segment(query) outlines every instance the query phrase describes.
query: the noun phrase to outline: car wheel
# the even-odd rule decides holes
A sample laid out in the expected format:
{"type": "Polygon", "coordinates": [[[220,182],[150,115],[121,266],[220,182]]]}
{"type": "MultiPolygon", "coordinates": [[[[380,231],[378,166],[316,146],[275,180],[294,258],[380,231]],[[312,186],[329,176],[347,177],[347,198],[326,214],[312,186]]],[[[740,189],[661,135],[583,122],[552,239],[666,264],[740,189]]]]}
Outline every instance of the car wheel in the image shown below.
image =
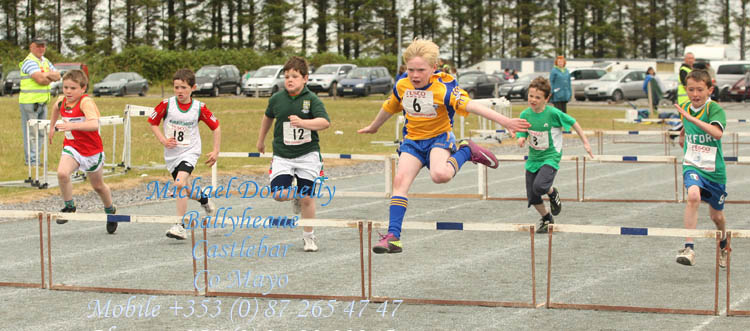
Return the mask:
{"type": "Polygon", "coordinates": [[[211,96],[216,97],[218,97],[220,93],[219,87],[217,86],[215,86],[212,91],[212,92],[211,96]]]}
{"type": "Polygon", "coordinates": [[[386,95],[387,95],[391,92],[392,88],[391,84],[387,85],[386,89],[385,89],[383,94],[386,95]]]}
{"type": "Polygon", "coordinates": [[[576,99],[575,97],[576,101],[586,101],[586,98],[584,97],[576,97],[576,99]]]}
{"type": "Polygon", "coordinates": [[[528,90],[524,91],[522,93],[522,98],[524,101],[528,101],[528,90]]]}
{"type": "Polygon", "coordinates": [[[719,100],[720,102],[724,102],[729,101],[729,92],[728,88],[725,88],[721,90],[719,94],[719,100]]]}
{"type": "Polygon", "coordinates": [[[334,94],[337,90],[337,82],[332,82],[332,83],[328,91],[328,95],[331,96],[335,95],[334,94]]]}
{"type": "Polygon", "coordinates": [[[100,94],[96,93],[94,93],[95,98],[96,97],[100,97],[100,94]]]}
{"type": "Polygon", "coordinates": [[[468,94],[471,99],[474,99],[476,94],[474,90],[470,90],[469,92],[468,90],[468,94]]]}
{"type": "Polygon", "coordinates": [[[621,102],[624,98],[623,92],[620,90],[615,90],[612,95],[612,101],[617,102],[621,102]]]}
{"type": "Polygon", "coordinates": [[[241,93],[241,88],[238,84],[238,86],[236,86],[235,95],[239,96],[241,93]]]}
{"type": "Polygon", "coordinates": [[[146,86],[144,86],[141,91],[140,91],[138,95],[142,97],[146,95],[148,90],[148,87],[146,86]]]}
{"type": "Polygon", "coordinates": [[[120,90],[119,95],[119,96],[124,97],[126,95],[126,91],[127,92],[125,87],[124,87],[120,90]]]}
{"type": "Polygon", "coordinates": [[[369,87],[367,87],[364,92],[364,95],[365,97],[370,95],[371,91],[371,88],[369,87]]]}

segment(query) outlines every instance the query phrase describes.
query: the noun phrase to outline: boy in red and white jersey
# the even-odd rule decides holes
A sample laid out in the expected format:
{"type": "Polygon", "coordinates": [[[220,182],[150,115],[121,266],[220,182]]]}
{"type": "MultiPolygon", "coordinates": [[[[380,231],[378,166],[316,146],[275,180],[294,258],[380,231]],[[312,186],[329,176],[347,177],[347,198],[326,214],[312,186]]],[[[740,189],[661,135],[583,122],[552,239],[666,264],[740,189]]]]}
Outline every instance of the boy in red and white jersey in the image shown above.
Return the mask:
{"type": "MultiPolygon", "coordinates": [[[[190,176],[201,154],[201,140],[198,125],[201,120],[213,131],[213,150],[206,154],[207,159],[205,164],[211,166],[215,163],[219,153],[221,136],[219,122],[204,103],[191,98],[191,93],[197,88],[195,84],[195,74],[190,69],[178,69],[173,78],[174,96],[164,100],[155,108],[148,120],[151,125],[152,131],[158,140],[164,147],[164,155],[167,168],[174,180],[177,203],[177,216],[184,216],[187,209],[187,197],[199,201],[209,216],[215,212],[215,205],[201,192],[193,192],[193,188],[188,186],[190,176]],[[159,128],[159,124],[164,120],[163,134],[159,128]]],[[[187,234],[183,224],[175,224],[166,233],[167,237],[178,239],[186,239],[187,234]]]]}
{"type": "MultiPolygon", "coordinates": [[[[48,138],[51,145],[55,131],[64,131],[63,149],[57,172],[60,189],[65,205],[61,212],[68,213],[76,212],[76,208],[72,195],[71,175],[74,171],[79,170],[86,172],[92,187],[100,197],[104,206],[105,214],[115,214],[116,210],[113,204],[110,189],[103,181],[103,164],[105,159],[102,142],[99,132],[99,121],[100,113],[93,99],[84,94],[88,83],[88,77],[80,70],[71,70],[63,76],[63,94],[55,103],[50,119],[50,126],[48,138]],[[58,118],[62,118],[62,123],[56,124],[58,118]]],[[[108,233],[113,234],[117,228],[117,222],[107,222],[106,228],[108,233]]],[[[68,221],[64,219],[58,219],[57,224],[63,224],[68,221]]]]}

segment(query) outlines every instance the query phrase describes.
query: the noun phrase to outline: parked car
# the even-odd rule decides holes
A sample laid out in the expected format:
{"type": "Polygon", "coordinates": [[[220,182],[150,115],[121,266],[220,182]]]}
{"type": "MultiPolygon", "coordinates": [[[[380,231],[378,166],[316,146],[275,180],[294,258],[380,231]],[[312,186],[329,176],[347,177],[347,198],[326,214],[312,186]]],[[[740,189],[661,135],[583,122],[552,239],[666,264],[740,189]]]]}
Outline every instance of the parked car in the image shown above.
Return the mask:
{"type": "Polygon", "coordinates": [[[549,72],[535,72],[520,77],[512,83],[503,85],[500,90],[498,95],[506,97],[506,99],[510,100],[514,98],[519,98],[525,100],[527,100],[528,87],[532,80],[536,78],[541,76],[545,78],[549,79],[549,72]]]}
{"type": "Polygon", "coordinates": [[[256,70],[249,70],[251,71],[247,71],[244,75],[243,73],[242,80],[242,86],[244,87],[246,83],[246,81],[256,73],[256,70]]]}
{"type": "Polygon", "coordinates": [[[134,72],[116,72],[108,75],[100,82],[93,85],[93,90],[94,96],[109,95],[124,96],[128,94],[137,94],[140,96],[145,96],[148,90],[148,81],[138,74],[134,72]]]}
{"type": "Polygon", "coordinates": [[[372,93],[380,92],[386,95],[391,92],[394,83],[392,78],[385,67],[357,67],[349,72],[346,78],[342,79],[337,89],[337,94],[342,96],[349,95],[354,95],[367,96],[372,93]]]}
{"type": "MultiPolygon", "coordinates": [[[[60,72],[61,78],[67,71],[76,69],[84,72],[87,78],[90,78],[89,73],[88,66],[83,63],[57,63],[53,65],[57,71],[60,72]]],[[[58,94],[62,93],[62,78],[58,81],[50,84],[50,92],[53,96],[57,96],[58,94]]],[[[89,81],[86,91],[87,93],[91,87],[92,83],[93,82],[89,81]]]]}
{"type": "Polygon", "coordinates": [[[335,91],[337,91],[338,84],[352,69],[356,68],[356,65],[350,64],[326,64],[318,68],[314,73],[310,75],[307,85],[309,90],[316,93],[321,92],[326,92],[327,90],[329,96],[332,96],[335,91]]]}
{"type": "Polygon", "coordinates": [[[661,81],[664,88],[663,94],[663,98],[671,101],[671,103],[677,103],[677,88],[679,84],[677,77],[674,73],[670,75],[656,75],[661,81]]]}
{"type": "Polygon", "coordinates": [[[205,94],[216,97],[221,93],[233,93],[238,96],[241,92],[241,78],[238,69],[233,65],[216,66],[214,65],[208,65],[200,68],[196,73],[196,82],[197,88],[194,94],[205,94]]]}
{"type": "Polygon", "coordinates": [[[574,92],[574,96],[575,100],[580,101],[586,101],[585,88],[589,85],[603,76],[608,72],[602,68],[576,68],[570,70],[571,84],[574,92]]]}
{"type": "Polygon", "coordinates": [[[716,84],[715,88],[719,101],[728,101],[730,98],[730,91],[736,82],[744,77],[745,72],[750,69],[750,61],[733,61],[718,64],[716,68],[716,84]]]}
{"type": "Polygon", "coordinates": [[[610,99],[617,102],[627,99],[630,100],[647,97],[646,92],[642,89],[646,74],[645,70],[640,69],[638,70],[627,70],[611,72],[607,73],[598,80],[590,84],[585,90],[585,96],[590,100],[601,100],[610,99]]]}
{"type": "Polygon", "coordinates": [[[501,85],[507,84],[508,82],[498,76],[481,73],[467,73],[460,76],[458,81],[459,87],[466,91],[471,99],[488,98],[493,98],[495,95],[495,88],[498,87],[498,94],[501,85]]]}
{"type": "Polygon", "coordinates": [[[269,66],[264,66],[258,69],[253,76],[247,79],[242,90],[248,97],[253,96],[257,93],[259,95],[266,95],[270,96],[283,89],[284,89],[284,76],[283,65],[267,65],[269,66]]]}
{"type": "Polygon", "coordinates": [[[745,100],[745,93],[747,92],[745,88],[745,81],[744,77],[738,80],[730,89],[727,96],[729,99],[740,102],[745,100]]]}
{"type": "Polygon", "coordinates": [[[15,70],[7,73],[3,81],[3,86],[4,94],[8,94],[12,96],[14,94],[20,92],[20,83],[21,79],[19,70],[15,70]]]}

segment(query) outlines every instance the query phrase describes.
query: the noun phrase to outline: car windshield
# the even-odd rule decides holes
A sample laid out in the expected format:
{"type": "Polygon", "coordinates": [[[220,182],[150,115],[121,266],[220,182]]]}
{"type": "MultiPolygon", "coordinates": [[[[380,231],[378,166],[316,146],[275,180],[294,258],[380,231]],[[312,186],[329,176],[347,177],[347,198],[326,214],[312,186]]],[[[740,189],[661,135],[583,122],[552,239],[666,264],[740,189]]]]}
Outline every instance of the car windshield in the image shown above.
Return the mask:
{"type": "Polygon", "coordinates": [[[254,78],[272,78],[276,76],[277,68],[260,68],[256,73],[251,76],[254,78]]]}
{"type": "Polygon", "coordinates": [[[480,75],[464,75],[466,76],[462,76],[457,80],[459,81],[459,85],[466,85],[475,84],[479,76],[480,75]]]}
{"type": "Polygon", "coordinates": [[[18,78],[20,77],[20,72],[18,71],[10,71],[6,77],[7,79],[18,78]]]}
{"type": "Polygon", "coordinates": [[[322,66],[315,71],[314,74],[333,74],[337,72],[338,66],[335,66],[326,65],[322,66]]]}
{"type": "Polygon", "coordinates": [[[369,69],[361,68],[354,68],[347,76],[347,78],[358,79],[365,79],[369,77],[369,69]]]}
{"type": "Polygon", "coordinates": [[[622,77],[626,75],[626,72],[622,71],[618,71],[616,72],[610,72],[601,77],[600,80],[605,81],[617,81],[621,79],[622,77]]]}
{"type": "Polygon", "coordinates": [[[201,68],[196,72],[196,76],[203,76],[203,77],[207,76],[212,77],[216,77],[218,74],[219,69],[217,68],[201,68]]]}
{"type": "Polygon", "coordinates": [[[124,73],[112,73],[105,77],[103,81],[112,81],[127,80],[128,78],[128,74],[124,73]]]}

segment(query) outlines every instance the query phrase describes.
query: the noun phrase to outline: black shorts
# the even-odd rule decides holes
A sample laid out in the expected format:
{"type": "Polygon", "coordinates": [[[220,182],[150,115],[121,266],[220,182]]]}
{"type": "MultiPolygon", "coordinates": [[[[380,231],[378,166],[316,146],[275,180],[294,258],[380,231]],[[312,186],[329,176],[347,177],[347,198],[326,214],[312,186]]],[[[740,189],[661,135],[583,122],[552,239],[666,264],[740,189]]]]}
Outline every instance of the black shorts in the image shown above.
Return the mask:
{"type": "MultiPolygon", "coordinates": [[[[298,182],[296,184],[298,193],[293,193],[289,194],[289,198],[299,197],[300,196],[307,197],[312,195],[313,186],[314,182],[312,181],[294,176],[298,182]]],[[[293,176],[288,174],[284,174],[276,176],[271,182],[270,185],[273,191],[278,191],[279,188],[286,189],[292,187],[292,182],[293,176]]],[[[283,198],[287,194],[280,193],[283,198]]],[[[276,196],[276,193],[273,194],[276,196]]]]}
{"type": "Polygon", "coordinates": [[[526,170],[526,187],[528,203],[528,207],[544,203],[541,196],[547,193],[552,186],[557,172],[557,170],[548,165],[544,165],[535,173],[526,170]]]}
{"type": "Polygon", "coordinates": [[[186,161],[181,161],[175,168],[171,174],[173,178],[173,180],[177,180],[176,179],[178,172],[183,171],[188,173],[191,174],[194,169],[194,166],[192,166],[186,161]]]}

